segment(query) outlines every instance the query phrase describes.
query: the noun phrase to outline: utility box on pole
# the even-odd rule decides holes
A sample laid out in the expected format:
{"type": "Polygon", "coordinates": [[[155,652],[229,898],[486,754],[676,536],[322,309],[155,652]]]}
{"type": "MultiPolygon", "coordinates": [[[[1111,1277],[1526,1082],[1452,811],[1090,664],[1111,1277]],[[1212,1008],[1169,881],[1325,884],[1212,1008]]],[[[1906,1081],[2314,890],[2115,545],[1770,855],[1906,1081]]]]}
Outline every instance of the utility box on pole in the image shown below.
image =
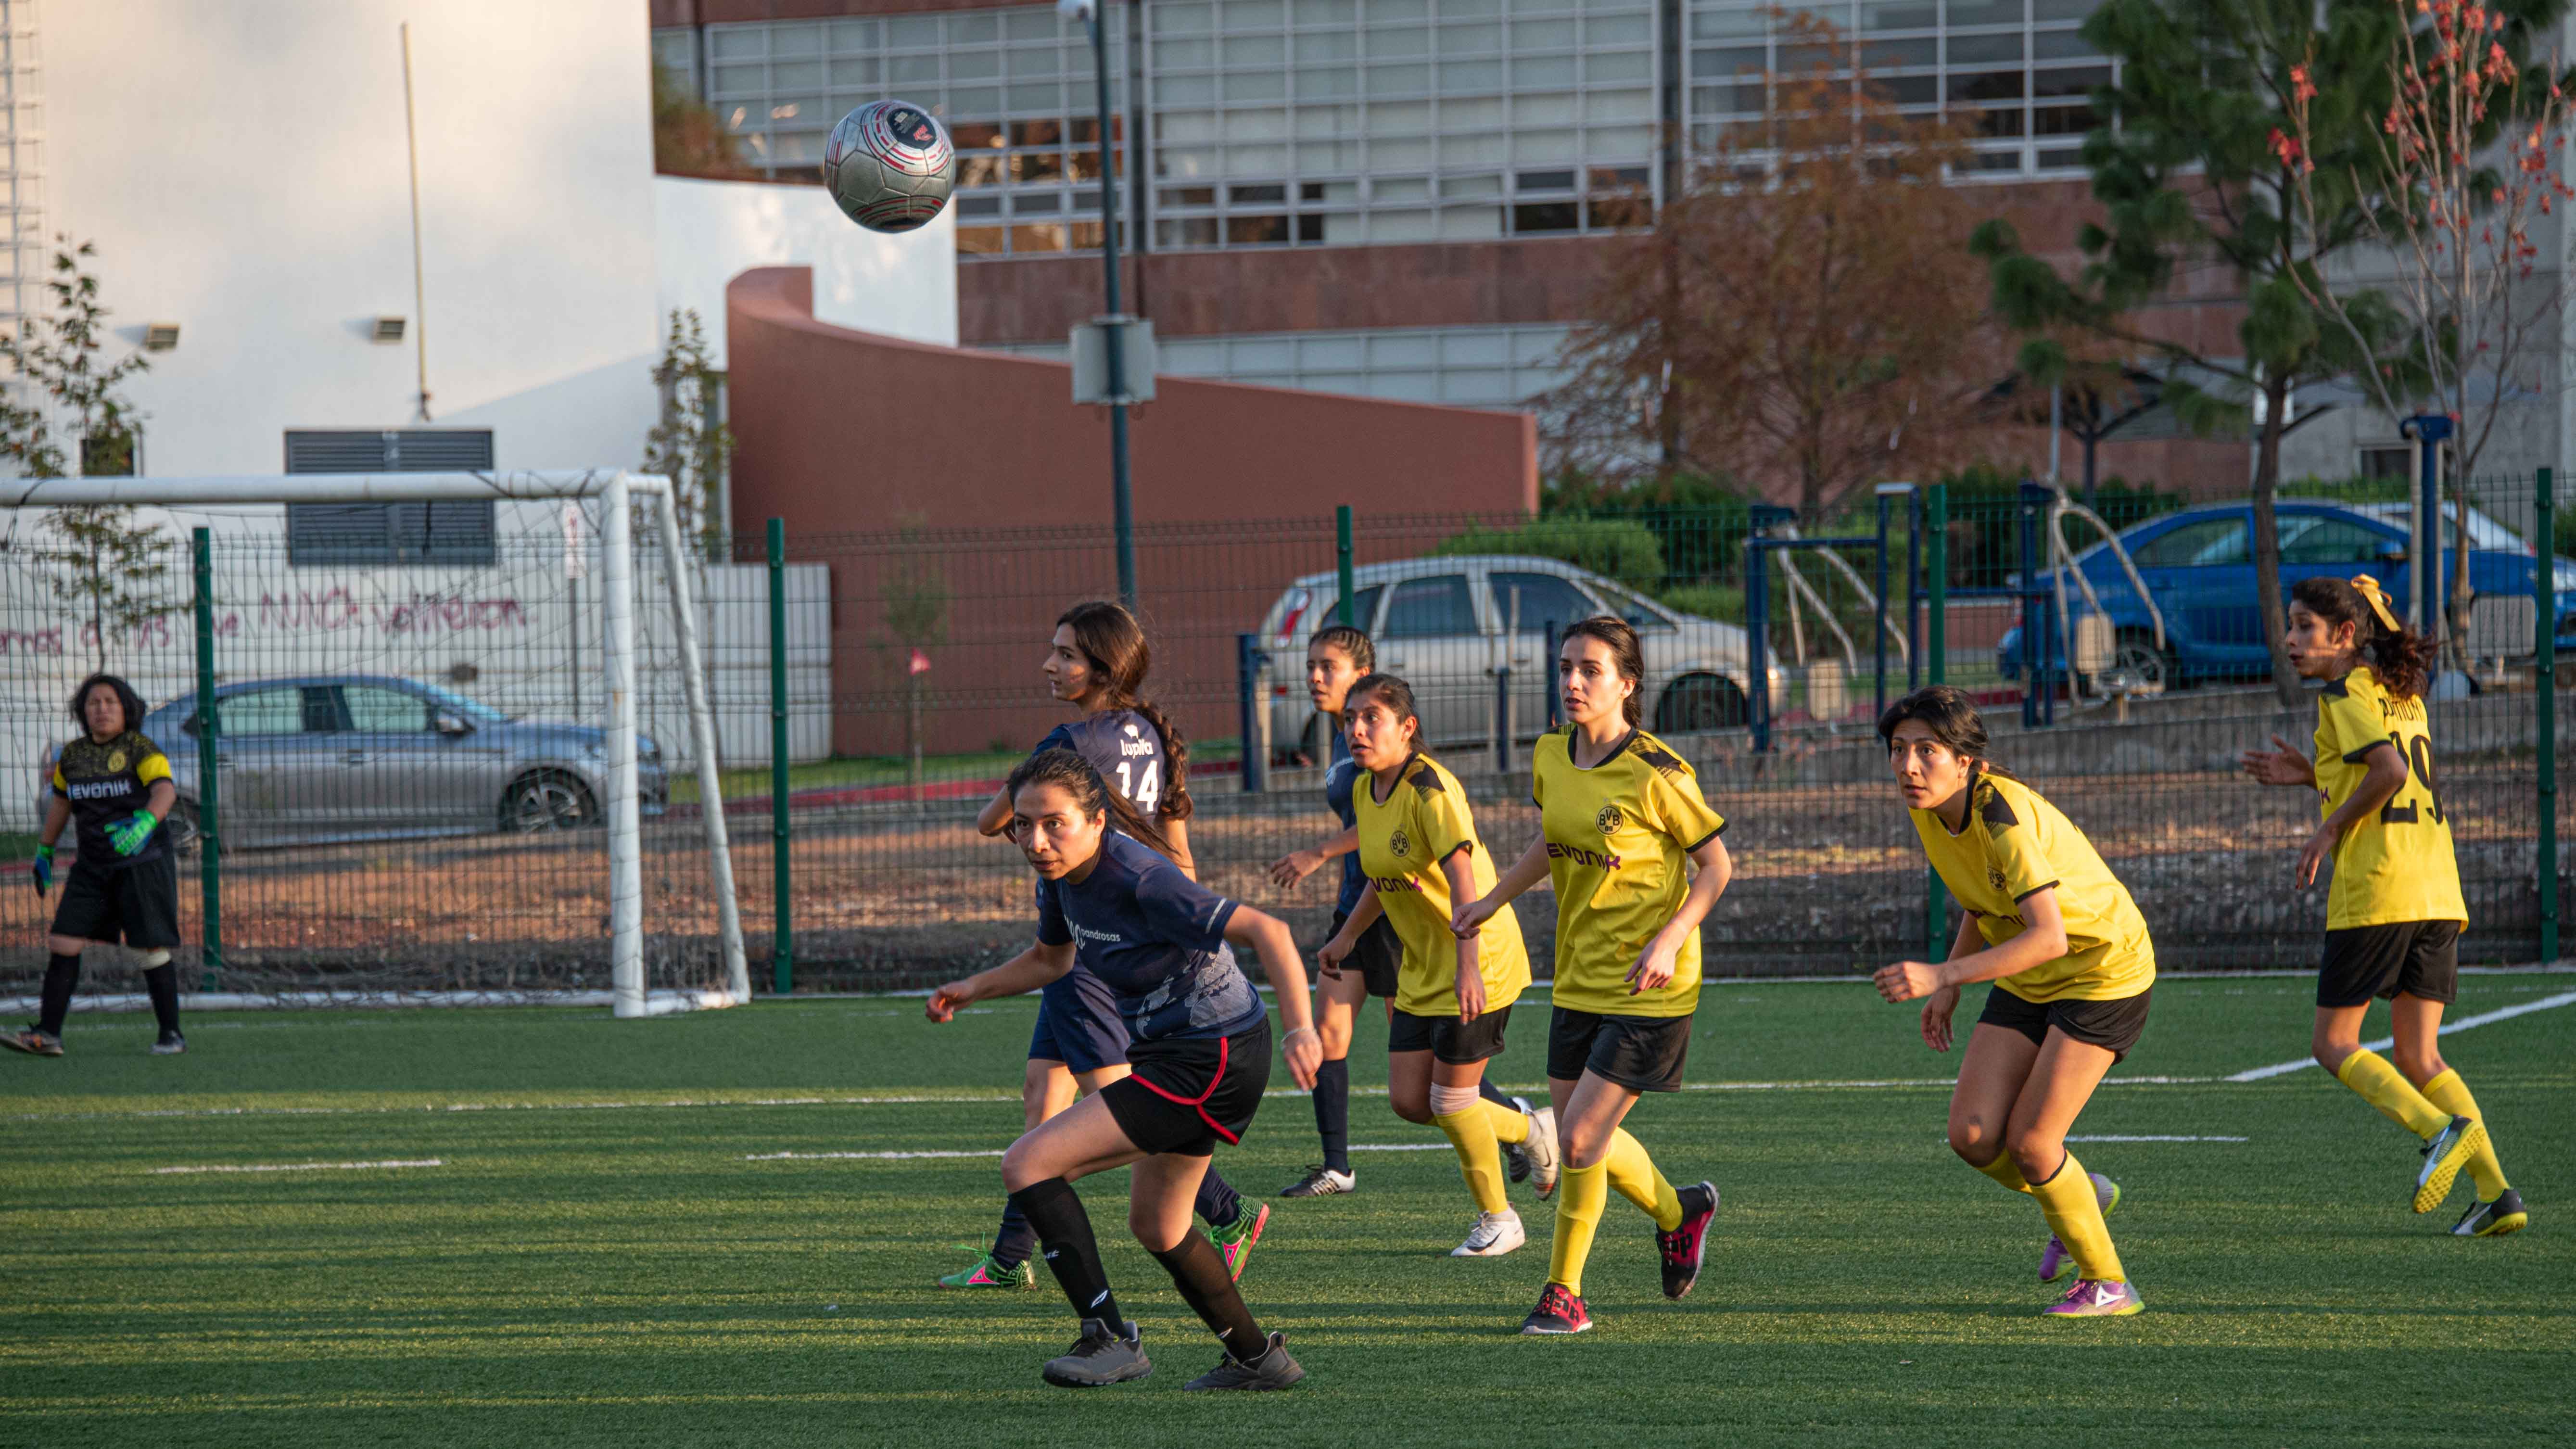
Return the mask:
{"type": "Polygon", "coordinates": [[[1130,405],[1152,401],[1155,396],[1156,345],[1151,320],[1114,314],[1074,325],[1070,334],[1073,402],[1078,405],[1130,405]],[[1107,342],[1112,330],[1120,333],[1124,392],[1112,396],[1107,342]]]}

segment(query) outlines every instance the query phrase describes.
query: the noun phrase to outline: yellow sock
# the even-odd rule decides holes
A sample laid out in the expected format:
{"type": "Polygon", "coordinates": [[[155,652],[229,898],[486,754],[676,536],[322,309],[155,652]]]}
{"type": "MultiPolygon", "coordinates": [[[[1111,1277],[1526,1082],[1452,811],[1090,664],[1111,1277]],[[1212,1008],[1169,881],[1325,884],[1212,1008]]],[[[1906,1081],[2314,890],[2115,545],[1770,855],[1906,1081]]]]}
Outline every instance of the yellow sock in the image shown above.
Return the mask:
{"type": "Polygon", "coordinates": [[[2107,1231],[2091,1176],[2069,1152],[2056,1172],[2045,1181],[2030,1186],[2030,1193],[2039,1200],[2049,1226],[2076,1261],[2079,1278],[2095,1281],[2125,1282],[2124,1270],[2107,1231]]]}
{"type": "MultiPolygon", "coordinates": [[[[2420,1087],[2421,1094],[2442,1112],[2484,1120],[2475,1100],[2456,1070],[2447,1068],[2420,1087]]],[[[2489,1125],[2485,1140],[2468,1163],[2480,1202],[2494,1201],[2509,1185],[2493,1147],[2494,1129],[2489,1125]]]]}
{"type": "Polygon", "coordinates": [[[1527,1141],[1531,1132],[1530,1117],[1519,1110],[1481,1098],[1479,1102],[1491,1122],[1496,1139],[1502,1144],[1519,1144],[1527,1141]]]}
{"type": "Polygon", "coordinates": [[[1999,1153],[1992,1162],[1976,1168],[1983,1174],[1988,1176],[2007,1189],[2024,1194],[2033,1194],[2034,1190],[2024,1179],[2017,1164],[2008,1152],[1999,1153]]]}
{"type": "Polygon", "coordinates": [[[1609,1171],[1606,1161],[1587,1168],[1565,1167],[1560,1177],[1551,1254],[1550,1281],[1561,1285],[1579,1299],[1582,1291],[1582,1274],[1599,1223],[1606,1209],[1609,1171]]]}
{"type": "Polygon", "coordinates": [[[2337,1078],[2390,1118],[2427,1141],[2448,1124],[2451,1114],[2434,1105],[2391,1064],[2367,1048],[2352,1052],[2336,1071],[2337,1078]]]}
{"type": "Polygon", "coordinates": [[[1610,1150],[1604,1160],[1610,1186],[1652,1216],[1661,1230],[1670,1231],[1681,1225],[1683,1211],[1674,1188],[1660,1172],[1640,1142],[1622,1129],[1615,1129],[1610,1150]]]}
{"type": "Polygon", "coordinates": [[[1504,1169],[1490,1116],[1481,1102],[1460,1113],[1436,1115],[1433,1121],[1451,1141],[1459,1159],[1463,1179],[1482,1212],[1497,1213],[1507,1210],[1504,1169]]]}

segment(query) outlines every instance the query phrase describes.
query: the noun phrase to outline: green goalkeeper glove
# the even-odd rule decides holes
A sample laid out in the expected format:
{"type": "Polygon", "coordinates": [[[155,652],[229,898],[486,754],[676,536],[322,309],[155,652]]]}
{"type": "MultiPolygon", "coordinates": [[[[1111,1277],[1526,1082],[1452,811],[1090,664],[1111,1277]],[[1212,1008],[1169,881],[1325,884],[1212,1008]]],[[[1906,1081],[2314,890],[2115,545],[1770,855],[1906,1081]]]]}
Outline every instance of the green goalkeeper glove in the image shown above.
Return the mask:
{"type": "Polygon", "coordinates": [[[132,856],[143,848],[160,822],[147,810],[137,812],[127,819],[109,825],[106,832],[110,843],[120,856],[132,856]]]}
{"type": "Polygon", "coordinates": [[[49,891],[52,882],[55,848],[50,845],[39,845],[35,851],[31,872],[36,888],[41,896],[49,891]]]}

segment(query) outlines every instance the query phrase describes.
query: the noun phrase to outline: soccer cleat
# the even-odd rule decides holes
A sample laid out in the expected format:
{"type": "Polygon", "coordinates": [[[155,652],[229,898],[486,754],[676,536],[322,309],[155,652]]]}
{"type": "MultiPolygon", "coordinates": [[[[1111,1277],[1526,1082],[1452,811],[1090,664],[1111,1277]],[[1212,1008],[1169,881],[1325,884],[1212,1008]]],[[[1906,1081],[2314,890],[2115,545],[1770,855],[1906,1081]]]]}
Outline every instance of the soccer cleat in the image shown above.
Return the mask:
{"type": "Polygon", "coordinates": [[[2517,1191],[2507,1187],[2492,1201],[2474,1202],[2450,1232],[2457,1236],[2498,1236],[2512,1234],[2528,1225],[2528,1213],[2517,1191]]]}
{"type": "Polygon", "coordinates": [[[184,1054],[187,1049],[183,1035],[174,1030],[162,1033],[150,1049],[151,1054],[162,1056],[184,1054]]]}
{"type": "Polygon", "coordinates": [[[1183,1385],[1187,1391],[1282,1391],[1302,1380],[1306,1372],[1286,1350],[1283,1332],[1274,1330],[1268,1335],[1266,1352],[1248,1364],[1226,1353],[1215,1368],[1183,1385]]]}
{"type": "Polygon", "coordinates": [[[2134,1286],[2128,1283],[2078,1278],[2059,1303],[2042,1310],[2045,1316],[2130,1316],[2143,1310],[2143,1301],[2134,1286]]]}
{"type": "Polygon", "coordinates": [[[1550,1282],[1544,1290],[1537,1306],[1525,1319],[1519,1331],[1525,1335],[1570,1335],[1587,1331],[1593,1326],[1583,1301],[1562,1285],[1550,1282]]]}
{"type": "Polygon", "coordinates": [[[1555,1116],[1551,1107],[1534,1107],[1526,1098],[1514,1097],[1512,1102],[1530,1117],[1530,1135],[1523,1147],[1530,1163],[1534,1189],[1541,1199],[1550,1197],[1557,1185],[1561,1164],[1555,1116]]]}
{"type": "Polygon", "coordinates": [[[1210,1229],[1211,1239],[1223,1255],[1231,1278],[1238,1283],[1243,1273],[1251,1250],[1260,1239],[1270,1213],[1267,1203],[1250,1205],[1238,1214],[1235,1222],[1227,1227],[1210,1229]]]}
{"type": "Polygon", "coordinates": [[[1464,1241],[1451,1252],[1451,1256],[1503,1256],[1524,1246],[1527,1236],[1517,1212],[1507,1209],[1497,1213],[1482,1213],[1464,1241]]]}
{"type": "Polygon", "coordinates": [[[60,1038],[31,1026],[23,1031],[0,1034],[0,1046],[32,1055],[58,1057],[65,1054],[60,1038]]]}
{"type": "Polygon", "coordinates": [[[1082,1321],[1081,1335],[1066,1353],[1048,1362],[1041,1372],[1046,1383],[1069,1388],[1099,1387],[1145,1377],[1151,1373],[1151,1365],[1141,1346],[1141,1336],[1133,1321],[1125,1322],[1122,1333],[1114,1333],[1103,1320],[1087,1318],[1082,1321]]]}
{"type": "Polygon", "coordinates": [[[1285,1198],[1317,1197],[1355,1192],[1356,1178],[1354,1171],[1337,1171],[1323,1165],[1315,1165],[1308,1168],[1305,1176],[1297,1182],[1282,1190],[1278,1195],[1285,1198]]]}
{"type": "Polygon", "coordinates": [[[1703,1264],[1707,1228],[1721,1197],[1711,1182],[1705,1181],[1679,1191],[1684,1217],[1673,1231],[1658,1231],[1656,1236],[1661,1264],[1664,1296],[1676,1300],[1686,1295],[1695,1283],[1703,1264]]]}
{"type": "Polygon", "coordinates": [[[1034,1269],[1027,1261],[1007,1267],[998,1264],[990,1253],[986,1251],[968,1268],[936,1279],[938,1285],[944,1288],[1029,1288],[1035,1286],[1034,1269]]]}
{"type": "MultiPolygon", "coordinates": [[[[2039,1282],[2051,1284],[2075,1269],[2074,1260],[2059,1238],[2052,1234],[2040,1260],[2039,1282]]],[[[2123,1196],[2121,1186],[2100,1172],[2088,1173],[2095,1187],[2099,1209],[2107,1220],[2123,1196]]]]}
{"type": "Polygon", "coordinates": [[[2446,1126],[2428,1141],[2422,1152],[2425,1162],[2420,1172],[2412,1202],[2413,1211],[2420,1214],[2431,1211],[2447,1197],[2460,1171],[2487,1139],[2486,1130],[2478,1119],[2466,1116],[2454,1116],[2446,1126]]]}

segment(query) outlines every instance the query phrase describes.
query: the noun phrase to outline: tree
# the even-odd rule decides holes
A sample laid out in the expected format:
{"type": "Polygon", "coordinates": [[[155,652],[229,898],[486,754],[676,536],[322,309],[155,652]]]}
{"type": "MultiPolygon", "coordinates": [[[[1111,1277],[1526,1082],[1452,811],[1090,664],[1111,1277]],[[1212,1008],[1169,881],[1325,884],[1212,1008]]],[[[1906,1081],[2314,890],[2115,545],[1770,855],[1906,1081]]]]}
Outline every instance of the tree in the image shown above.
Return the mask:
{"type": "MultiPolygon", "coordinates": [[[[2361,156],[2386,97],[2383,57],[2394,23],[2387,0],[2107,0],[2082,27],[2086,43],[2122,62],[2116,83],[2094,88],[2093,109],[2118,121],[2089,132],[2082,155],[2104,215],[2078,231],[2082,264],[2071,277],[2025,249],[2000,218],[1978,229],[1973,248],[1988,261],[1996,308],[2012,326],[2036,332],[2021,348],[2020,370],[2045,384],[2066,374],[2068,349],[2043,329],[2083,330],[2163,360],[2164,398],[2187,423],[2204,432],[2249,428],[2254,437],[2254,548],[2260,617],[2282,618],[2277,514],[2280,450],[2296,386],[2346,373],[2368,355],[2347,333],[2327,330],[2301,284],[2365,234],[2362,220],[2350,207],[2294,226],[2284,216],[2298,174],[2271,143],[2300,66],[2329,98],[2316,117],[2319,154],[2340,164],[2361,156]],[[2163,299],[2184,269],[2215,260],[2244,289],[2237,357],[2219,356],[2153,331],[2143,309],[2163,299]]],[[[2277,629],[2265,628],[2276,690],[2285,708],[2301,697],[2277,629]]],[[[2383,337],[2393,319],[2366,307],[2354,315],[2366,338],[2383,337]]]]}
{"type": "Polygon", "coordinates": [[[1975,218],[1966,195],[1942,183],[1968,157],[1958,131],[1942,120],[1901,115],[1841,33],[1807,15],[1773,12],[1815,60],[1806,71],[1770,75],[1768,115],[1724,134],[1641,236],[1616,244],[1604,280],[1565,355],[1577,379],[1553,399],[1565,451],[1589,472],[1689,471],[1793,488],[1803,515],[1817,520],[1879,478],[1938,469],[1958,453],[1970,417],[1964,399],[1991,375],[1981,299],[1964,245],[1975,218]]]}
{"type": "Polygon", "coordinates": [[[927,538],[927,521],[917,514],[899,518],[900,549],[887,561],[878,588],[885,629],[894,646],[897,665],[904,670],[907,688],[906,745],[912,793],[916,804],[922,799],[922,675],[929,667],[925,650],[943,643],[951,593],[943,571],[927,538]]]}
{"type": "MultiPolygon", "coordinates": [[[[55,416],[68,415],[85,475],[118,476],[132,473],[141,414],[120,389],[127,378],[148,370],[147,358],[135,351],[111,363],[104,361],[107,310],[99,299],[99,282],[86,266],[95,244],[58,235],[46,288],[54,302],[50,312],[30,317],[15,334],[0,330],[0,361],[43,400],[30,400],[17,388],[0,391],[0,456],[12,460],[25,478],[63,477],[69,457],[54,431],[55,416]]],[[[169,567],[166,537],[157,524],[138,525],[132,505],[61,507],[46,511],[44,523],[55,541],[32,549],[57,600],[79,607],[87,617],[99,667],[106,668],[108,638],[166,611],[169,567]]]]}
{"type": "Polygon", "coordinates": [[[720,117],[692,92],[687,82],[658,63],[654,66],[652,91],[655,165],[657,173],[713,179],[757,179],[759,175],[741,156],[737,139],[725,127],[720,117]]]}
{"type": "MultiPolygon", "coordinates": [[[[2390,99],[2361,156],[2320,174],[2316,159],[2318,89],[2309,66],[2293,66],[2282,102],[2289,124],[2270,137],[2275,153],[2296,178],[2287,219],[2305,229],[2350,209],[2395,266],[2386,284],[2345,295],[2322,277],[2294,272],[2305,299],[2370,357],[2357,376],[2391,418],[2427,411],[2448,415],[2456,477],[2469,481],[2505,405],[2518,394],[2549,394],[2557,382],[2517,374],[2558,364],[2555,327],[2563,286],[2557,266],[2542,273],[2532,228],[2576,193],[2558,174],[2566,120],[2565,92],[2546,67],[2526,64],[2530,27],[2472,0],[2384,0],[2398,18],[2384,61],[2390,99]],[[2364,323],[2363,312],[2392,309],[2404,324],[2384,337],[2364,323]]],[[[2456,488],[2458,549],[2449,604],[2451,638],[2465,639],[2470,598],[2468,489],[2456,488]]]]}
{"type": "Polygon", "coordinates": [[[643,472],[669,477],[683,537],[693,541],[706,557],[722,553],[726,525],[715,505],[735,447],[735,437],[721,416],[724,374],[712,364],[700,317],[693,308],[671,312],[663,355],[651,373],[661,399],[657,425],[647,433],[643,472]]]}

